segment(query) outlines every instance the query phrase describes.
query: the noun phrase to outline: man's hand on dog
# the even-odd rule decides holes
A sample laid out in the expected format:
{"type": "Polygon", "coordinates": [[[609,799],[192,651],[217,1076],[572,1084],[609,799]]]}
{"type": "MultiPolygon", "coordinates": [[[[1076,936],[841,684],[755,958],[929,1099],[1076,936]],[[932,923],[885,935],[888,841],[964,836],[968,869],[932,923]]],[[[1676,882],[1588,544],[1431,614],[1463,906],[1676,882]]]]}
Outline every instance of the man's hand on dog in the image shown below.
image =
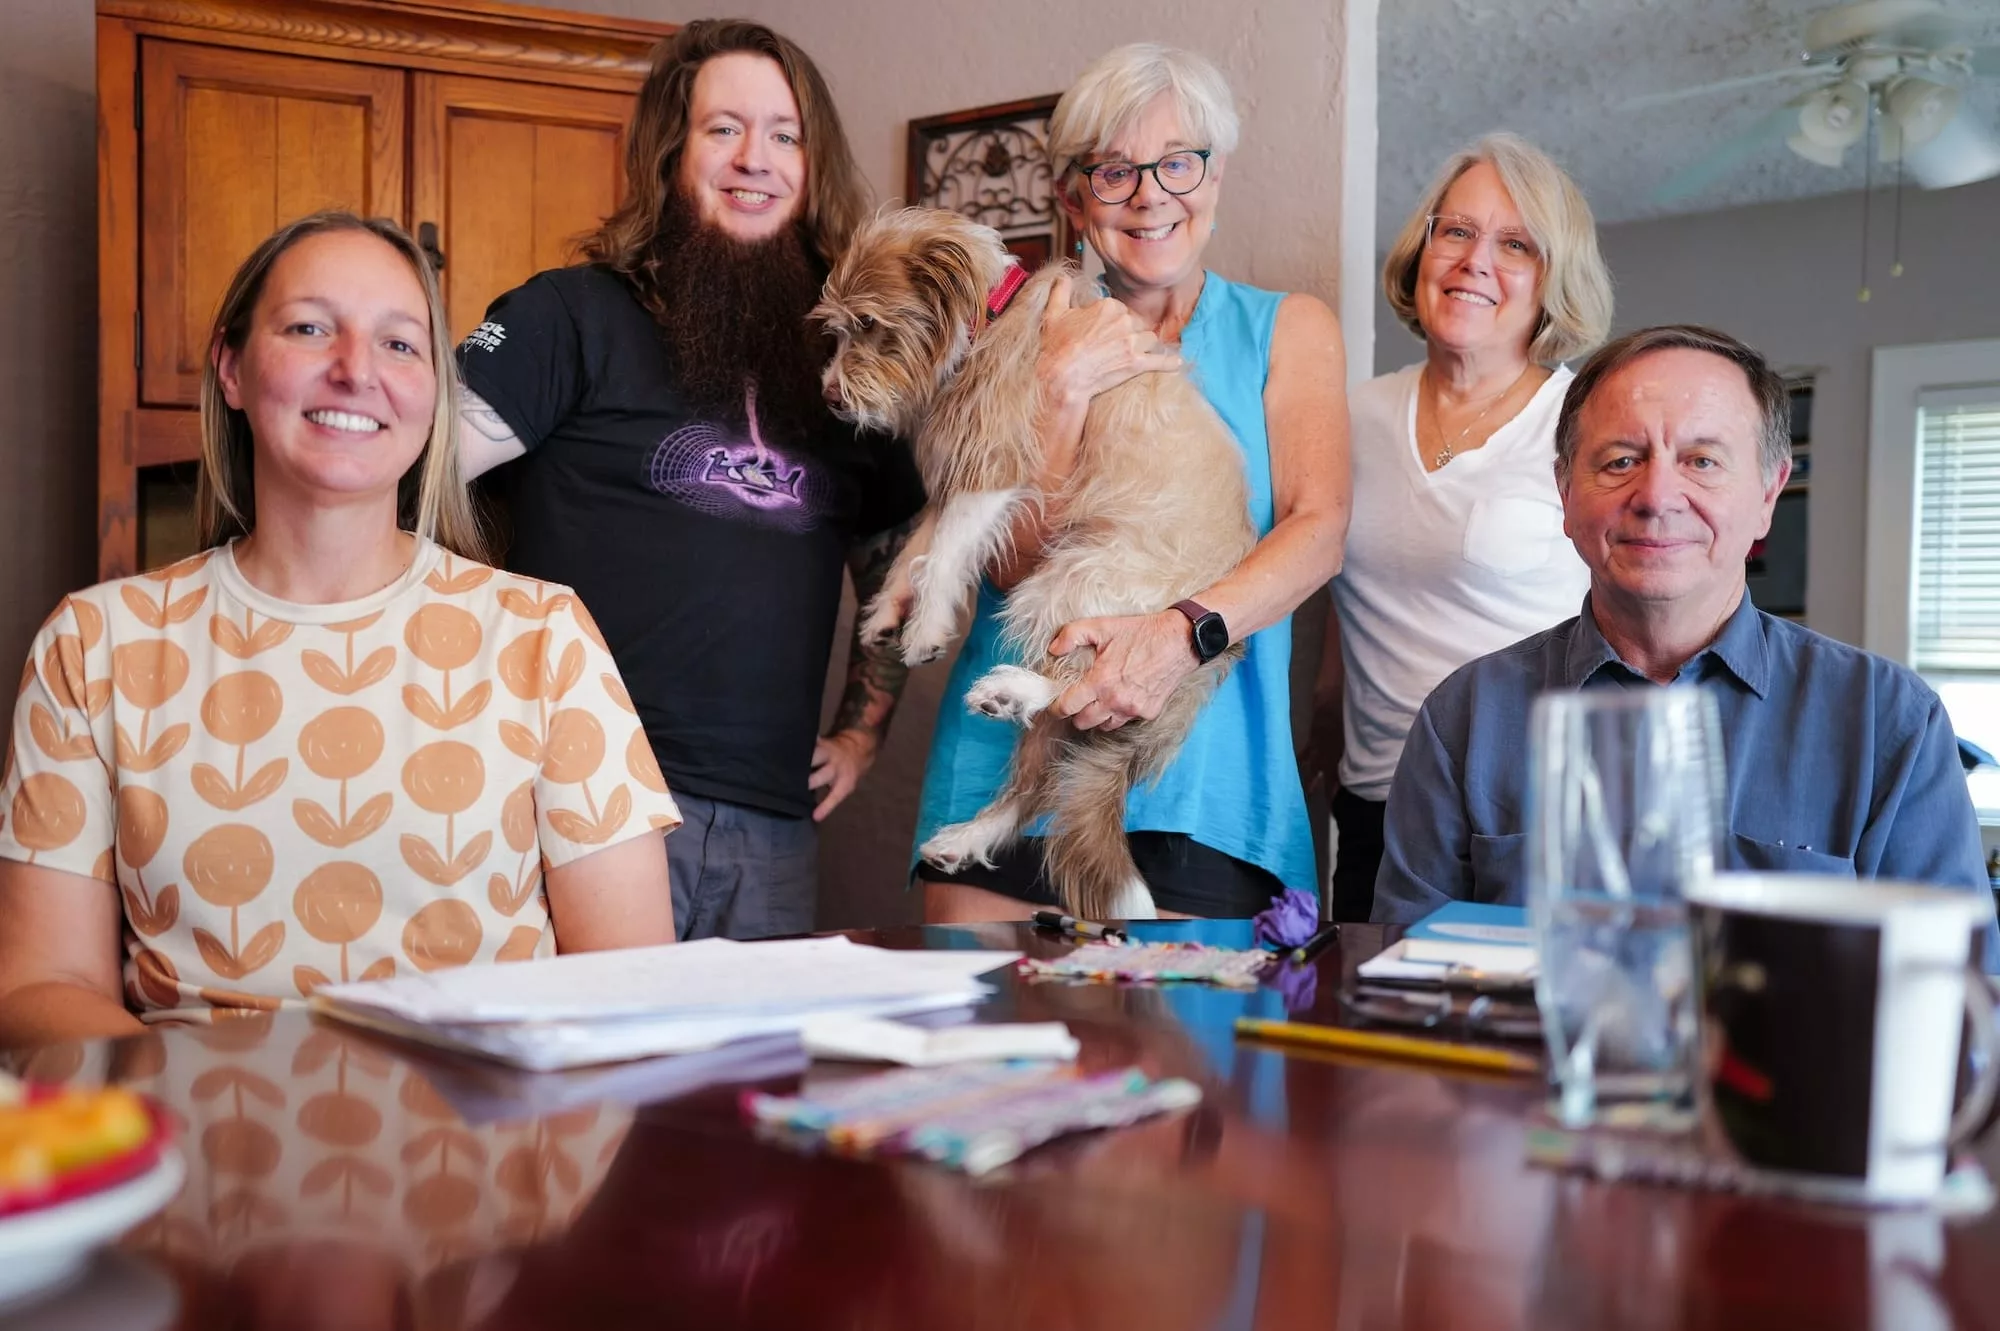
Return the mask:
{"type": "Polygon", "coordinates": [[[1096,659],[1086,677],[1066,690],[1053,705],[1057,714],[1070,719],[1077,729],[1116,729],[1133,720],[1151,720],[1159,714],[1176,685],[1199,665],[1191,645],[1189,622],[1181,613],[1172,610],[1153,615],[1095,618],[1076,621],[1063,627],[1050,645],[1050,653],[1060,657],[1085,647],[1096,649],[1096,659]]]}
{"type": "Polygon", "coordinates": [[[823,795],[813,812],[815,822],[823,821],[850,795],[871,767],[879,752],[879,739],[872,731],[850,728],[822,737],[815,743],[808,788],[823,795]]]}

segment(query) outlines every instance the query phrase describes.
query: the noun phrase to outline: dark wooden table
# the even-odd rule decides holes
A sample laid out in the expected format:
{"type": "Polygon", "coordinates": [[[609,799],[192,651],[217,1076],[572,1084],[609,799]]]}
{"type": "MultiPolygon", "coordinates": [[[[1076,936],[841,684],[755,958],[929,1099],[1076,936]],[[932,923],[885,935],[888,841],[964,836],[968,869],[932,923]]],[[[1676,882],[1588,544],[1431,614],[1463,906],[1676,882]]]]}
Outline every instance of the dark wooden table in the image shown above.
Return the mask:
{"type": "MultiPolygon", "coordinates": [[[[1007,976],[982,1020],[1066,1020],[1093,1066],[1133,1064],[1199,1080],[1209,1096],[1198,1112],[1043,1148],[998,1180],[972,1181],[931,1167],[806,1157],[755,1141],[736,1107],[744,1082],[660,1098],[660,1067],[620,1069],[607,1080],[521,1080],[383,1044],[287,1015],[38,1056],[45,1073],[124,1080],[160,1097],[184,1119],[191,1178],[179,1201],[97,1268],[87,1319],[56,1323],[57,1303],[35,1325],[338,1328],[732,1327],[1208,1331],[1241,1328],[2000,1328],[2000,1220],[1854,1213],[1554,1175],[1523,1163],[1525,1117],[1543,1095],[1538,1084],[1237,1043],[1233,1018],[1284,1013],[1283,994],[1025,984],[1007,976]],[[103,1311],[116,1283],[155,1291],[150,1314],[103,1311]]],[[[856,932],[856,939],[896,947],[1003,947],[1051,955],[1067,945],[1013,925],[856,932]]],[[[1380,931],[1358,926],[1322,962],[1312,1016],[1331,1020],[1339,976],[1380,947],[1380,931]]],[[[1140,934],[1248,944],[1247,924],[1144,925],[1140,934]]],[[[748,1071],[767,1090],[798,1086],[799,1057],[778,1052],[748,1071]]],[[[1982,1158],[2000,1176],[2000,1133],[1982,1158]]]]}

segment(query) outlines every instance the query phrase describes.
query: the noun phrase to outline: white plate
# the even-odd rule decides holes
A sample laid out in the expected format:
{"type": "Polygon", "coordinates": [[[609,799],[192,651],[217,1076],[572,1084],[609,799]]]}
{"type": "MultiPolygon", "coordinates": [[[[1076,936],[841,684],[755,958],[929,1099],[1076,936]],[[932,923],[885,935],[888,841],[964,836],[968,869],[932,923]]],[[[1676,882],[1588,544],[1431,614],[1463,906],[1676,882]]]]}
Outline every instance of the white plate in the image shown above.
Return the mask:
{"type": "Polygon", "coordinates": [[[179,1193],[187,1173],[178,1151],[169,1147],[148,1171],[126,1182],[86,1196],[0,1220],[0,1309],[60,1284],[80,1272],[92,1253],[159,1211],[179,1193]]]}

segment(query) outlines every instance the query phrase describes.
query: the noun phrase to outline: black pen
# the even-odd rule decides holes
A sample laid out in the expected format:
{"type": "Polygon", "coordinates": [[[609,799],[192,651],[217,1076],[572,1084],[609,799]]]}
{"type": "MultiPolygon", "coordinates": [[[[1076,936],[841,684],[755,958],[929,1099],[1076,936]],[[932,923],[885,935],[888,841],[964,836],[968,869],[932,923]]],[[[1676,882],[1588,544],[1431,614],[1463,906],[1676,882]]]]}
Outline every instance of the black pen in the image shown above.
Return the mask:
{"type": "Polygon", "coordinates": [[[1339,938],[1340,928],[1338,922],[1327,925],[1314,934],[1307,942],[1293,949],[1289,957],[1292,962],[1301,964],[1312,960],[1339,938]]]}
{"type": "Polygon", "coordinates": [[[1036,910],[1033,915],[1033,923],[1037,926],[1088,937],[1124,942],[1128,940],[1124,931],[1104,925],[1075,918],[1059,911],[1049,910],[1036,910]]]}

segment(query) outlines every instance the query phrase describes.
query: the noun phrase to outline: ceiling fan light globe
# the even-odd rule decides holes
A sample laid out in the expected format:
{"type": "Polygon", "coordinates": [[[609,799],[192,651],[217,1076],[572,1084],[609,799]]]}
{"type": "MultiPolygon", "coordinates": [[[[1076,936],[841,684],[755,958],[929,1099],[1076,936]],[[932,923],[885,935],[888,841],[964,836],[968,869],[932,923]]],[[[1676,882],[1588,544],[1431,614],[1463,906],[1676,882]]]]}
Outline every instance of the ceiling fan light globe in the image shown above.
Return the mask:
{"type": "Polygon", "coordinates": [[[1839,151],[1860,140],[1866,134],[1869,110],[1869,91],[1864,85],[1854,82],[1844,82],[1817,90],[1804,99],[1799,108],[1799,135],[1824,149],[1839,151]]]}
{"type": "Polygon", "coordinates": [[[1904,163],[1912,178],[1924,189],[1950,188],[2000,176],[2000,142],[1971,116],[1959,115],[1946,122],[1932,139],[1920,146],[1908,147],[1904,154],[1904,163]]]}
{"type": "Polygon", "coordinates": [[[1795,153],[1805,159],[1830,168],[1839,168],[1844,163],[1845,147],[1826,145],[1801,133],[1794,133],[1786,139],[1787,146],[1795,153]]]}
{"type": "Polygon", "coordinates": [[[1920,78],[1906,77],[1893,82],[1884,93],[1885,119],[1893,122],[1900,132],[1905,151],[1917,148],[1935,138],[1956,115],[1963,100],[1961,91],[1955,87],[1920,78]]]}

